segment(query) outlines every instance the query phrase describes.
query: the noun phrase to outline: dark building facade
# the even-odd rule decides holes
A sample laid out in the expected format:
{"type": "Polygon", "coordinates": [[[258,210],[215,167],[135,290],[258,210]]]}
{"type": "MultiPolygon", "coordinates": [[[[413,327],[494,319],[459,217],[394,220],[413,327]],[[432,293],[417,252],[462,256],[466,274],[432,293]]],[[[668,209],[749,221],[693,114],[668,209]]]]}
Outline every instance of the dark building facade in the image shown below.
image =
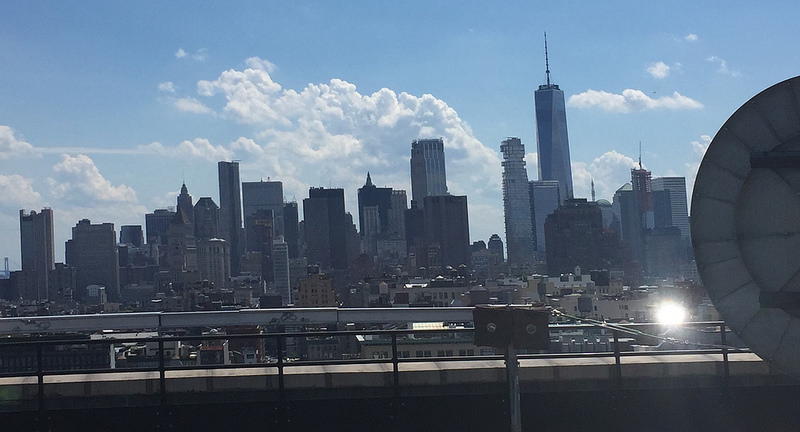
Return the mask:
{"type": "Polygon", "coordinates": [[[467,196],[460,196],[447,195],[443,196],[429,196],[424,198],[424,224],[425,242],[428,253],[427,260],[427,265],[430,271],[437,270],[442,271],[448,266],[455,268],[464,265],[468,267],[471,265],[471,252],[470,247],[467,196]]]}
{"type": "Polygon", "coordinates": [[[585,198],[568,200],[546,219],[545,224],[546,241],[548,245],[547,252],[547,265],[548,273],[552,276],[561,274],[572,273],[576,267],[580,267],[583,272],[600,269],[615,269],[619,267],[619,247],[615,232],[604,229],[601,210],[595,202],[588,202],[585,198]]]}
{"type": "Polygon", "coordinates": [[[231,274],[235,276],[239,274],[241,258],[244,253],[244,248],[242,222],[242,212],[241,191],[238,162],[231,162],[219,161],[218,166],[219,194],[220,199],[219,218],[219,233],[221,238],[227,240],[230,248],[230,254],[231,274]]]}
{"type": "Polygon", "coordinates": [[[109,301],[115,302],[119,301],[119,279],[118,252],[116,234],[112,223],[93,224],[87,219],[81,219],[72,230],[72,238],[66,243],[66,258],[67,264],[75,269],[75,300],[82,301],[86,298],[86,288],[90,285],[97,285],[104,286],[109,301]]]}
{"type": "Polygon", "coordinates": [[[297,259],[300,255],[300,240],[298,203],[293,201],[284,203],[284,241],[286,242],[288,249],[288,255],[289,259],[297,259]]]}
{"type": "Polygon", "coordinates": [[[309,264],[319,264],[321,268],[325,270],[329,269],[346,270],[348,266],[348,258],[347,237],[348,229],[345,211],[344,190],[339,188],[313,188],[309,189],[309,197],[303,200],[303,206],[306,252],[309,264]]]}
{"type": "Polygon", "coordinates": [[[168,233],[169,225],[176,212],[167,209],[157,209],[152,213],[145,214],[145,221],[146,239],[148,244],[157,244],[166,245],[168,241],[168,233]]]}
{"type": "Polygon", "coordinates": [[[201,240],[207,240],[215,238],[219,238],[219,208],[212,198],[208,197],[201,197],[194,206],[194,234],[196,239],[201,240]]]}
{"type": "Polygon", "coordinates": [[[44,208],[39,213],[32,211],[28,213],[20,209],[20,237],[22,272],[25,273],[24,286],[19,287],[19,294],[26,300],[45,300],[49,298],[49,274],[55,268],[54,255],[54,240],[53,213],[52,209],[44,208]]]}

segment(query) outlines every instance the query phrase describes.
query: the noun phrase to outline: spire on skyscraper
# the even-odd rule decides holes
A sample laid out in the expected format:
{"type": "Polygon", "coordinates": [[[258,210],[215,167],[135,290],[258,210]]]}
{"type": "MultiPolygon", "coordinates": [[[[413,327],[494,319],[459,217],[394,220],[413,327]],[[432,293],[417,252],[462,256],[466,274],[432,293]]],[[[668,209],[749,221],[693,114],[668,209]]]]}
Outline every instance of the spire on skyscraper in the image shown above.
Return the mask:
{"type": "Polygon", "coordinates": [[[370,174],[371,173],[367,172],[366,183],[365,181],[365,186],[373,186],[373,185],[370,174]]]}
{"type": "Polygon", "coordinates": [[[550,78],[549,61],[547,44],[546,33],[545,31],[544,36],[545,53],[546,63],[546,85],[550,87],[550,78]]]}

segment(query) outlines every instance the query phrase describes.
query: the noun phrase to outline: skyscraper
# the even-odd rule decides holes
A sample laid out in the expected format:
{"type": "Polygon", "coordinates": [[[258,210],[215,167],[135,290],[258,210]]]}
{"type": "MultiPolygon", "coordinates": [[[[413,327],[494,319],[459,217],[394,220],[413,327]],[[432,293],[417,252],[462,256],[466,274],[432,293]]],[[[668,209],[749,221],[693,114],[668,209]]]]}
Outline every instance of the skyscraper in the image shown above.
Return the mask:
{"type": "Polygon", "coordinates": [[[207,240],[219,237],[219,208],[211,197],[201,197],[194,206],[194,234],[196,239],[201,240],[207,240]]]}
{"type": "Polygon", "coordinates": [[[244,252],[244,243],[242,239],[242,213],[239,172],[239,162],[228,162],[222,161],[218,163],[220,206],[219,212],[220,220],[219,232],[220,237],[228,241],[230,249],[231,275],[239,275],[241,259],[244,252]]]}
{"type": "Polygon", "coordinates": [[[81,301],[87,297],[87,286],[92,285],[104,286],[109,300],[113,302],[119,301],[119,276],[117,240],[113,223],[92,224],[89,219],[81,219],[72,230],[72,238],[66,242],[66,260],[68,265],[75,268],[75,274],[76,288],[75,299],[81,301]]]}
{"type": "Polygon", "coordinates": [[[690,225],[688,213],[686,183],[684,177],[658,177],[651,180],[651,187],[653,191],[669,191],[672,226],[678,227],[681,231],[681,236],[685,239],[689,239],[690,235],[690,225]]]}
{"type": "Polygon", "coordinates": [[[22,270],[25,275],[26,286],[19,291],[23,298],[31,300],[49,299],[48,291],[49,281],[49,272],[55,268],[54,255],[54,240],[53,213],[51,209],[45,207],[37,214],[34,210],[27,214],[24,209],[20,211],[20,224],[21,256],[22,270]]]}
{"type": "Polygon", "coordinates": [[[298,205],[296,201],[284,203],[284,240],[288,246],[288,258],[293,259],[298,258],[300,254],[300,247],[299,216],[298,205]]]}
{"type": "Polygon", "coordinates": [[[513,265],[529,265],[533,263],[534,255],[534,245],[532,227],[531,208],[527,172],[524,159],[525,150],[520,138],[510,137],[501,143],[503,175],[503,198],[506,235],[507,258],[509,263],[513,265]]]}
{"type": "Polygon", "coordinates": [[[439,196],[447,194],[446,176],[443,139],[421,139],[412,141],[411,160],[412,206],[422,208],[423,204],[423,198],[426,196],[439,196]]]}
{"type": "Polygon", "coordinates": [[[309,191],[309,198],[303,200],[303,207],[306,248],[306,253],[309,264],[319,263],[322,269],[346,269],[348,265],[347,240],[348,227],[345,211],[344,190],[339,188],[331,189],[311,187],[309,191]]]}
{"type": "Polygon", "coordinates": [[[189,193],[185,183],[183,183],[181,189],[180,193],[177,198],[177,207],[182,208],[185,215],[190,223],[193,224],[194,218],[193,205],[193,201],[192,197],[189,193]]]}
{"type": "Polygon", "coordinates": [[[460,196],[446,195],[444,196],[429,196],[424,199],[424,233],[426,246],[428,251],[427,264],[429,270],[436,270],[443,271],[446,266],[457,268],[462,265],[471,266],[467,196],[460,196]]]}
{"type": "Polygon", "coordinates": [[[145,214],[145,221],[146,239],[148,244],[155,244],[166,245],[168,241],[167,236],[169,225],[175,215],[174,211],[167,209],[156,209],[151,213],[145,214]]]}
{"type": "Polygon", "coordinates": [[[284,203],[282,182],[278,181],[262,181],[257,182],[242,182],[242,197],[244,224],[246,233],[248,232],[249,220],[259,210],[271,210],[273,215],[273,237],[284,236],[284,203]]]}
{"type": "Polygon", "coordinates": [[[531,212],[533,219],[534,239],[539,260],[545,260],[546,256],[546,247],[544,226],[547,216],[553,213],[559,206],[562,201],[560,195],[559,182],[554,180],[529,181],[529,188],[531,207],[531,212]]]}
{"type": "Polygon", "coordinates": [[[559,90],[559,86],[550,82],[549,60],[547,50],[547,43],[545,39],[546,75],[546,84],[540,85],[534,94],[535,102],[537,133],[538,166],[539,180],[557,180],[559,184],[561,202],[573,198],[573,188],[567,128],[565,102],[563,90],[559,90]]]}
{"type": "Polygon", "coordinates": [[[389,225],[389,214],[392,204],[392,188],[379,188],[373,184],[369,173],[367,173],[366,181],[363,187],[358,189],[358,203],[360,236],[365,248],[365,252],[375,255],[377,247],[377,240],[388,237],[389,225]]]}

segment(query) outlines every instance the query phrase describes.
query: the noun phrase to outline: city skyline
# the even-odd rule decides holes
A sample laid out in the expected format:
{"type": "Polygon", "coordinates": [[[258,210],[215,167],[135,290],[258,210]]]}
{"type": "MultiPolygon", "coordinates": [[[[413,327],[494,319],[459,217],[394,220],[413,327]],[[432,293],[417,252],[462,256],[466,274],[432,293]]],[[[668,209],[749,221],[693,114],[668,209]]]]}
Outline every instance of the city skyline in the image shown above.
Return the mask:
{"type": "Polygon", "coordinates": [[[547,31],[552,78],[566,95],[575,197],[588,197],[590,179],[595,178],[598,199],[611,200],[614,191],[626,182],[641,140],[644,166],[656,177],[684,175],[689,196],[703,150],[725,120],[746,100],[774,83],[798,74],[800,61],[778,50],[800,36],[791,19],[796,6],[782,1],[767,8],[723,3],[652,5],[624,3],[567,8],[506,2],[490,9],[446,2],[435,6],[413,2],[408,5],[343,6],[313,3],[205,10],[180,4],[76,7],[70,4],[7,4],[0,6],[0,53],[4,66],[0,79],[5,98],[0,105],[0,184],[5,192],[0,208],[0,257],[9,256],[12,270],[20,267],[18,210],[54,209],[56,261],[63,261],[63,245],[76,221],[111,222],[116,226],[144,224],[144,214],[173,205],[183,182],[196,199],[207,196],[219,203],[214,165],[221,160],[240,160],[242,182],[269,177],[284,184],[286,198],[300,203],[311,186],[343,187],[347,212],[356,212],[356,194],[367,171],[383,186],[410,191],[408,143],[415,139],[444,138],[450,194],[469,196],[471,240],[487,240],[493,232],[503,234],[500,141],[518,135],[528,150],[526,161],[530,179],[536,167],[533,91],[545,80],[543,33],[547,31]],[[411,31],[428,25],[436,33],[411,31]]]}

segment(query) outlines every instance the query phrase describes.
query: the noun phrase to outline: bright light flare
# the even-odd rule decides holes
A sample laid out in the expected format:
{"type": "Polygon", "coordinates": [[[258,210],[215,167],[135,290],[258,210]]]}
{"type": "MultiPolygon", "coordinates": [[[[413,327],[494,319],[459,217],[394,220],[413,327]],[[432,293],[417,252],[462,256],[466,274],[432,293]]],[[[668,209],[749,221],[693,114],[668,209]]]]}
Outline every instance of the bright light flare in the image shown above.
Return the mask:
{"type": "Polygon", "coordinates": [[[682,306],[676,303],[664,303],[659,306],[656,315],[656,319],[658,323],[668,325],[677,325],[682,323],[686,320],[687,313],[686,309],[682,306]]]}

